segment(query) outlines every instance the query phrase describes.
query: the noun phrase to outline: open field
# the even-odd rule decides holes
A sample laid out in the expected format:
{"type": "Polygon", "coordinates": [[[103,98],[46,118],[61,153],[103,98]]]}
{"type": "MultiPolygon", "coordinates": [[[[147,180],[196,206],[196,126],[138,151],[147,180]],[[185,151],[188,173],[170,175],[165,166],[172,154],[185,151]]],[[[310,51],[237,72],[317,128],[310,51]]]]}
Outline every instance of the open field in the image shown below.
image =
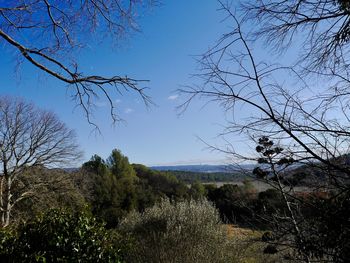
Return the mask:
{"type": "MultiPolygon", "coordinates": [[[[267,183],[260,181],[256,180],[252,180],[249,182],[251,182],[257,191],[258,192],[262,192],[267,190],[273,188],[272,186],[267,183]]],[[[244,180],[234,180],[236,181],[221,182],[203,183],[204,184],[214,184],[218,187],[220,187],[226,184],[231,184],[240,186],[244,186],[243,185],[244,180]]],[[[295,192],[306,192],[310,189],[307,187],[301,186],[297,186],[293,188],[295,192]]]]}
{"type": "Polygon", "coordinates": [[[277,255],[264,254],[263,251],[266,246],[266,244],[260,240],[263,233],[263,231],[258,231],[246,228],[241,228],[236,225],[228,224],[223,225],[227,230],[227,234],[233,243],[236,254],[237,263],[268,263],[287,262],[276,254],[277,255]]]}

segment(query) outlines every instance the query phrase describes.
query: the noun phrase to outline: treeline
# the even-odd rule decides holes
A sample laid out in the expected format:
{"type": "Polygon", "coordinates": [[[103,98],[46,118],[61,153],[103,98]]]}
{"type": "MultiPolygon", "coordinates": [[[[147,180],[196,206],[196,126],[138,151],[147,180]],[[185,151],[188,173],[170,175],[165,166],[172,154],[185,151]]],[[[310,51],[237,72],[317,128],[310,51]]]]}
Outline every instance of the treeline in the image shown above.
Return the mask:
{"type": "Polygon", "coordinates": [[[48,169],[42,166],[36,167],[28,167],[19,177],[13,191],[14,195],[28,193],[28,197],[23,199],[14,206],[10,225],[0,230],[0,262],[7,262],[166,262],[170,257],[182,262],[225,262],[234,260],[237,255],[236,243],[231,241],[222,225],[220,217],[226,221],[233,220],[227,216],[238,211],[228,211],[230,200],[252,195],[256,192],[248,181],[242,186],[226,185],[220,188],[195,182],[188,186],[183,182],[167,172],[154,171],[140,164],[130,164],[127,157],[118,150],[113,150],[110,156],[104,160],[96,154],[79,169],[70,172],[59,169],[48,169]],[[228,199],[234,192],[236,196],[228,199]]]}
{"type": "Polygon", "coordinates": [[[265,220],[267,214],[283,209],[284,205],[282,197],[278,190],[272,188],[265,191],[258,192],[251,180],[245,179],[241,185],[231,184],[225,184],[219,187],[215,184],[202,184],[198,182],[192,184],[190,190],[192,193],[191,198],[204,198],[211,202],[219,211],[222,221],[226,223],[238,225],[242,227],[245,227],[257,229],[269,229],[269,222],[265,220]]]}
{"type": "Polygon", "coordinates": [[[92,157],[90,161],[82,165],[82,172],[89,175],[88,180],[81,182],[90,188],[85,195],[90,203],[93,215],[101,219],[107,223],[107,227],[113,227],[117,226],[119,221],[128,213],[133,210],[142,211],[147,207],[153,206],[156,202],[165,197],[176,200],[185,198],[188,194],[188,189],[185,184],[179,181],[174,177],[161,172],[153,171],[142,165],[138,164],[130,165],[127,157],[122,155],[120,151],[114,150],[110,156],[105,160],[96,155],[92,157]]]}
{"type": "Polygon", "coordinates": [[[119,220],[124,217],[127,213],[133,210],[143,211],[147,207],[152,206],[162,198],[168,198],[176,200],[181,199],[186,199],[189,195],[189,190],[185,183],[166,173],[153,171],[142,165],[138,164],[131,165],[126,157],[119,150],[114,150],[110,156],[105,160],[97,155],[93,156],[90,161],[84,163],[80,169],[68,172],[61,169],[48,169],[44,167],[28,167],[19,177],[18,183],[14,186],[13,194],[16,196],[23,193],[28,193],[28,198],[24,198],[14,206],[11,222],[15,223],[19,223],[27,220],[49,208],[58,208],[67,207],[74,211],[82,209],[87,206],[91,210],[92,214],[102,221],[106,222],[108,227],[113,227],[117,225],[119,220]]]}
{"type": "Polygon", "coordinates": [[[107,228],[115,228],[126,215],[133,211],[143,212],[147,208],[151,207],[164,198],[176,201],[193,199],[198,200],[206,199],[213,203],[220,213],[223,222],[238,224],[244,226],[261,224],[261,220],[256,217],[271,207],[277,208],[283,206],[283,201],[277,190],[271,189],[259,193],[249,179],[243,180],[243,184],[225,184],[219,187],[215,184],[207,184],[205,178],[201,181],[194,179],[206,176],[212,180],[216,178],[236,178],[234,174],[206,174],[175,171],[158,171],[152,170],[141,164],[130,164],[127,157],[118,150],[114,150],[106,160],[95,154],[88,162],[84,163],[80,169],[68,172],[60,169],[47,169],[43,167],[29,167],[20,176],[18,182],[14,187],[14,195],[20,195],[20,193],[33,193],[27,198],[23,198],[13,209],[12,219],[13,224],[20,224],[51,208],[68,208],[73,211],[87,210],[98,220],[105,223],[107,228]],[[188,178],[187,182],[179,178],[188,178]]]}
{"type": "Polygon", "coordinates": [[[179,171],[178,171],[169,170],[165,172],[170,175],[174,176],[178,179],[188,184],[190,184],[197,181],[204,183],[221,182],[230,182],[244,178],[244,174],[243,173],[235,172],[230,173],[218,172],[209,173],[201,172],[179,171]]]}
{"type": "Polygon", "coordinates": [[[70,171],[59,169],[48,169],[43,166],[28,167],[21,173],[13,186],[13,194],[19,201],[12,209],[10,225],[0,230],[0,262],[123,262],[131,248],[129,237],[124,237],[117,228],[130,212],[142,212],[160,202],[167,199],[175,201],[189,200],[190,191],[186,184],[165,173],[153,171],[142,165],[137,164],[131,165],[127,157],[117,150],[113,150],[110,156],[105,160],[96,154],[78,170],[70,171]]]}
{"type": "MultiPolygon", "coordinates": [[[[181,262],[224,262],[229,258],[233,261],[241,251],[222,228],[222,222],[267,231],[263,236],[263,240],[267,242],[254,257],[260,258],[258,262],[264,262],[263,248],[266,253],[276,253],[278,249],[274,244],[279,244],[279,239],[284,238],[284,231],[276,231],[274,224],[277,216],[288,212],[283,195],[278,189],[269,189],[259,193],[250,180],[244,180],[241,185],[227,184],[219,187],[215,184],[204,184],[196,180],[189,185],[168,172],[154,171],[140,164],[130,164],[127,157],[117,150],[113,150],[110,156],[105,160],[95,155],[79,169],[69,172],[59,169],[48,169],[42,166],[28,167],[19,176],[13,188],[13,193],[19,201],[14,205],[10,225],[0,230],[0,262],[94,262],[167,262],[167,258],[173,258],[181,262]],[[189,250],[192,245],[195,249],[189,250]]],[[[307,225],[304,240],[310,243],[310,250],[323,252],[333,249],[332,244],[340,244],[334,238],[340,239],[348,247],[348,232],[343,229],[350,206],[343,206],[336,217],[330,214],[324,214],[325,208],[339,207],[338,202],[343,203],[342,195],[335,199],[329,198],[330,192],[315,192],[313,193],[298,193],[294,196],[287,196],[288,200],[299,208],[296,218],[307,225]],[[327,240],[317,234],[323,233],[327,240]]],[[[269,262],[281,262],[281,257],[288,256],[283,252],[273,256],[275,261],[269,262]]],[[[338,254],[343,258],[347,258],[346,248],[341,247],[338,254]]],[[[280,226],[291,227],[287,223],[282,225],[283,219],[278,218],[280,226]]]]}

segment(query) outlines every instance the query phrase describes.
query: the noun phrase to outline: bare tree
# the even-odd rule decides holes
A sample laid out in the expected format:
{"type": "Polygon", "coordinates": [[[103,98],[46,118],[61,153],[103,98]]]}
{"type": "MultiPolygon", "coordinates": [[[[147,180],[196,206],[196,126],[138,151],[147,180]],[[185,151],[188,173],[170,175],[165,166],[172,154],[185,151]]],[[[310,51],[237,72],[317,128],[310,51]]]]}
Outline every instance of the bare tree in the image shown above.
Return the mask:
{"type": "Polygon", "coordinates": [[[103,40],[107,37],[118,39],[131,31],[138,31],[137,20],[138,15],[145,7],[154,5],[156,1],[152,0],[92,0],[76,1],[66,0],[62,1],[52,0],[20,0],[18,1],[0,1],[0,42],[4,48],[9,48],[16,51],[21,59],[28,62],[33,66],[53,77],[67,84],[72,92],[77,104],[82,107],[89,122],[91,114],[91,107],[97,96],[103,96],[108,100],[113,121],[119,120],[114,108],[112,96],[113,92],[117,94],[130,90],[136,91],[142,98],[147,105],[151,99],[144,93],[144,87],[140,86],[144,80],[135,79],[127,76],[117,75],[111,77],[95,75],[86,75],[80,69],[76,56],[79,49],[86,47],[93,38],[103,40]]]}
{"type": "Polygon", "coordinates": [[[256,36],[265,38],[267,45],[282,52],[298,43],[297,46],[300,57],[297,63],[302,63],[308,69],[323,71],[332,70],[343,68],[345,70],[349,59],[348,52],[350,36],[350,8],[349,1],[345,0],[326,0],[322,1],[312,0],[283,1],[279,0],[255,0],[251,1],[243,1],[242,8],[245,13],[245,20],[256,23],[254,32],[256,36]]]}
{"type": "Polygon", "coordinates": [[[0,167],[0,204],[1,222],[2,226],[7,226],[10,222],[11,211],[15,204],[32,194],[29,190],[14,196],[12,187],[18,178],[27,167],[43,166],[52,167],[68,163],[77,159],[80,155],[75,139],[75,133],[67,128],[53,113],[41,110],[37,108],[33,105],[17,99],[6,97],[1,97],[0,100],[0,167]]]}
{"type": "Polygon", "coordinates": [[[188,99],[180,107],[186,108],[193,98],[198,96],[220,104],[226,112],[232,112],[234,116],[223,134],[238,133],[244,132],[256,142],[259,137],[267,136],[275,141],[281,141],[289,151],[294,153],[294,158],[299,161],[307,162],[311,160],[316,160],[331,167],[348,172],[347,168],[338,166],[330,161],[349,151],[349,134],[348,106],[344,104],[345,97],[335,93],[330,92],[341,86],[334,84],[338,79],[338,84],[346,80],[336,74],[332,75],[333,79],[332,86],[320,87],[315,91],[298,73],[295,69],[291,67],[256,59],[254,52],[250,45],[253,45],[243,33],[241,24],[228,7],[223,5],[235,25],[235,29],[222,37],[214,48],[205,53],[199,62],[201,66],[201,74],[196,75],[204,82],[200,85],[192,86],[180,91],[188,95],[188,99]],[[243,119],[238,114],[238,108],[245,109],[243,119]],[[330,119],[330,114],[338,114],[330,119]]]}
{"type": "Polygon", "coordinates": [[[34,167],[27,167],[23,169],[12,184],[12,198],[15,200],[26,192],[26,199],[16,203],[11,211],[11,224],[18,224],[30,220],[39,214],[44,212],[49,209],[56,208],[68,208],[74,211],[78,211],[84,209],[86,205],[86,201],[82,193],[87,186],[85,185],[81,185],[77,186],[78,180],[89,180],[89,175],[78,172],[68,172],[63,169],[50,169],[40,166],[41,167],[36,166],[34,167]]]}
{"type": "Polygon", "coordinates": [[[255,174],[280,192],[286,208],[283,214],[277,214],[275,218],[280,230],[280,235],[284,240],[279,240],[279,245],[292,248],[296,253],[296,259],[307,262],[323,259],[344,262],[350,241],[348,236],[349,230],[347,223],[341,223],[346,236],[340,240],[332,239],[333,230],[322,232],[323,238],[333,240],[333,245],[322,243],[323,248],[312,246],[320,240],[315,238],[323,222],[329,221],[328,214],[348,218],[342,208],[348,204],[350,189],[349,185],[350,173],[348,158],[350,144],[349,91],[349,73],[346,67],[347,55],[346,51],[347,38],[338,41],[334,34],[347,35],[349,27],[344,20],[348,19],[348,3],[344,1],[256,1],[257,5],[244,5],[245,14],[236,13],[228,4],[220,2],[221,8],[226,14],[226,22],[230,22],[231,31],[223,35],[214,46],[200,58],[201,73],[197,75],[201,82],[180,91],[187,95],[187,100],[179,107],[186,108],[194,98],[199,97],[208,101],[217,103],[232,117],[223,133],[225,138],[231,135],[245,136],[248,141],[261,144],[255,153],[241,152],[232,145],[222,148],[212,147],[240,159],[263,163],[263,168],[255,170],[255,174]],[[317,167],[327,176],[327,180],[319,180],[320,185],[314,186],[313,190],[317,191],[321,188],[329,194],[327,200],[329,206],[320,205],[316,206],[298,197],[291,185],[285,184],[286,167],[292,165],[317,167]],[[257,33],[266,36],[280,48],[285,48],[293,42],[295,34],[300,25],[304,29],[307,56],[301,56],[304,60],[296,66],[271,62],[256,52],[257,41],[257,33]],[[319,216],[312,225],[300,212],[301,206],[313,207],[319,216]],[[333,18],[325,14],[333,2],[333,12],[340,12],[338,23],[344,22],[342,27],[331,24],[333,18]],[[314,20],[309,17],[324,15],[318,20],[329,19],[330,29],[323,27],[318,28],[314,20]],[[254,19],[254,14],[261,26],[254,28],[246,24],[247,18],[254,19]],[[304,62],[310,63],[315,66],[309,69],[307,77],[299,72],[306,70],[304,62]],[[338,57],[334,56],[339,50],[343,50],[338,57]],[[313,232],[309,232],[309,227],[313,228],[313,232]],[[341,62],[335,61],[341,57],[341,62]],[[315,81],[321,84],[314,85],[315,81]],[[320,31],[325,30],[325,35],[320,31]]]}

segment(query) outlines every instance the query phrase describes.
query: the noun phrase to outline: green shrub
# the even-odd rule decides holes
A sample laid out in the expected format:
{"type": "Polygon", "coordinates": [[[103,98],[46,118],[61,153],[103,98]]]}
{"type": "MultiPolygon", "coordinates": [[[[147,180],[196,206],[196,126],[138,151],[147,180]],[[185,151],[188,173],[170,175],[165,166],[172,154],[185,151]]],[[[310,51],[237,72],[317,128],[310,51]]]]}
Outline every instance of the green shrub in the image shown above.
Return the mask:
{"type": "Polygon", "coordinates": [[[8,229],[0,229],[0,262],[11,262],[9,259],[12,254],[13,254],[13,250],[15,246],[15,237],[12,232],[8,229]]]}
{"type": "Polygon", "coordinates": [[[184,262],[188,263],[195,262],[232,262],[232,258],[230,258],[230,241],[225,230],[222,226],[219,215],[216,209],[207,200],[172,202],[167,199],[163,199],[162,201],[151,208],[146,209],[144,213],[133,212],[121,222],[120,229],[123,234],[135,243],[126,255],[127,262],[184,262]]]}
{"type": "Polygon", "coordinates": [[[99,223],[92,217],[84,213],[75,214],[58,210],[51,210],[29,223],[21,225],[13,235],[7,231],[2,231],[0,235],[1,240],[0,243],[1,249],[0,256],[0,262],[120,262],[119,258],[118,251],[113,244],[110,233],[106,231],[103,225],[99,223]]]}

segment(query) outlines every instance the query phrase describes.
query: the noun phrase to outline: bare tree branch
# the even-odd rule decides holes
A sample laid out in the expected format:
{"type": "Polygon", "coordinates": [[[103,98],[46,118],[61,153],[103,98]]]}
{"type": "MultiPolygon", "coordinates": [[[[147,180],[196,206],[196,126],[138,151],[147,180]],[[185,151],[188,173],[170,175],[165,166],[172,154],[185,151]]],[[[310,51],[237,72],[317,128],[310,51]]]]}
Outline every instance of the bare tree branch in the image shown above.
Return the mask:
{"type": "Polygon", "coordinates": [[[255,33],[257,37],[265,37],[267,45],[282,52],[294,44],[301,41],[302,53],[298,63],[306,64],[305,68],[322,70],[339,68],[340,64],[345,67],[348,62],[348,51],[350,36],[350,7],[348,1],[340,0],[325,0],[321,1],[313,0],[282,1],[276,0],[256,0],[252,1],[245,1],[242,6],[242,9],[245,13],[245,19],[256,23],[256,28],[255,33]]]}
{"type": "Polygon", "coordinates": [[[6,227],[10,221],[10,216],[13,205],[28,195],[28,193],[21,193],[19,197],[14,200],[12,192],[12,186],[16,181],[19,175],[28,167],[35,167],[39,166],[54,167],[58,165],[67,164],[76,161],[80,155],[77,144],[75,142],[75,133],[58,120],[56,116],[52,113],[37,109],[34,105],[26,103],[20,100],[7,97],[2,97],[0,100],[0,157],[1,197],[0,202],[2,211],[1,216],[1,224],[6,227]]]}
{"type": "MultiPolygon", "coordinates": [[[[332,213],[343,216],[348,220],[344,206],[348,205],[350,174],[349,156],[350,146],[349,76],[347,47],[350,36],[349,17],[350,7],[347,1],[328,0],[322,1],[289,1],[259,0],[250,2],[243,6],[244,15],[238,16],[229,4],[219,1],[221,9],[226,15],[225,23],[230,23],[231,31],[223,35],[210,50],[199,59],[200,72],[197,76],[199,83],[179,90],[187,99],[178,107],[184,111],[195,97],[219,104],[225,113],[235,117],[228,121],[222,135],[226,143],[225,147],[209,146],[213,150],[224,152],[233,158],[256,163],[260,165],[252,172],[268,183],[281,194],[285,209],[269,216],[269,220],[275,223],[279,237],[274,241],[276,245],[292,248],[296,254],[295,259],[307,262],[332,259],[342,261],[347,255],[342,242],[348,242],[346,233],[339,243],[327,244],[326,237],[316,239],[317,231],[322,231],[323,223],[328,224],[329,217],[322,213],[332,213]],[[273,43],[280,49],[285,49],[298,40],[295,34],[300,30],[306,39],[303,44],[306,52],[297,66],[272,63],[258,55],[255,49],[259,36],[267,37],[268,43],[273,43]],[[288,175],[291,171],[290,165],[319,173],[318,184],[310,186],[316,197],[299,195],[293,192],[293,185],[288,182],[288,175]],[[225,138],[229,136],[238,136],[246,138],[247,143],[260,141],[255,153],[241,152],[225,138]],[[320,215],[316,220],[313,216],[305,216],[305,209],[310,209],[320,215]],[[327,207],[322,204],[323,199],[316,196],[321,193],[325,195],[327,207]],[[321,246],[311,244],[314,239],[325,243],[321,246]],[[260,23],[252,28],[251,21],[260,23]]],[[[325,236],[333,234],[325,232],[325,236]]],[[[347,228],[347,222],[342,227],[347,228]]],[[[334,233],[339,233],[337,228],[334,233]]]]}
{"type": "Polygon", "coordinates": [[[67,84],[72,93],[77,105],[81,106],[89,123],[95,125],[91,119],[92,109],[95,100],[100,96],[105,97],[109,104],[113,123],[120,120],[115,110],[113,94],[120,94],[129,90],[136,92],[148,106],[151,102],[150,98],[145,94],[145,80],[132,78],[120,75],[110,76],[86,75],[80,69],[75,57],[76,51],[84,47],[92,38],[93,33],[95,38],[103,40],[107,37],[117,40],[129,33],[139,30],[137,23],[138,12],[149,6],[153,6],[158,2],[154,0],[99,0],[73,1],[67,0],[63,1],[51,0],[22,0],[18,1],[0,1],[0,42],[6,47],[14,49],[22,57],[34,67],[67,84]]]}

